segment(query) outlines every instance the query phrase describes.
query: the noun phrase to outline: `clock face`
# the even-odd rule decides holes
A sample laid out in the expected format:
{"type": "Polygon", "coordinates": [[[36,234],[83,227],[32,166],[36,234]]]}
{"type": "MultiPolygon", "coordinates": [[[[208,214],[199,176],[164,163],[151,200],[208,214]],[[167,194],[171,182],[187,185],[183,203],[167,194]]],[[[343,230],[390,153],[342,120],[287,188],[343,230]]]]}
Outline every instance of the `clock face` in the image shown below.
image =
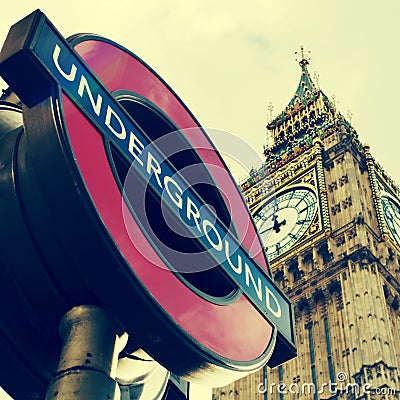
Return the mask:
{"type": "Polygon", "coordinates": [[[263,243],[266,247],[268,259],[272,260],[285,252],[302,237],[311,224],[317,211],[317,198],[313,191],[305,188],[291,190],[277,196],[275,200],[268,203],[255,215],[254,219],[263,243]]]}
{"type": "Polygon", "coordinates": [[[400,208],[398,204],[390,198],[385,196],[382,196],[381,200],[383,208],[385,220],[392,234],[398,245],[400,245],[400,208]]]}

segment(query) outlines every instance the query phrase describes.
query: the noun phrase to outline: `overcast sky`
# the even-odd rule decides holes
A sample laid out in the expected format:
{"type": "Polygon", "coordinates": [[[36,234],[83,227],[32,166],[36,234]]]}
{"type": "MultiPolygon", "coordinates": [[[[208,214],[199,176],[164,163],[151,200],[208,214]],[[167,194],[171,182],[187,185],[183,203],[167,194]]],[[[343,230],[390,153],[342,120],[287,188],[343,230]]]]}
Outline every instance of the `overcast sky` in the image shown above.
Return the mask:
{"type": "Polygon", "coordinates": [[[400,0],[369,1],[365,0],[277,0],[249,1],[175,0],[163,1],[105,0],[71,0],[67,2],[18,0],[1,5],[0,43],[4,40],[10,26],[36,8],[40,8],[56,26],[64,36],[82,32],[96,33],[122,44],[143,59],[169,83],[204,126],[216,128],[236,134],[250,144],[260,153],[265,142],[265,128],[268,113],[267,108],[270,101],[274,106],[274,114],[278,114],[286,105],[296,90],[301,71],[293,55],[302,45],[311,52],[310,73],[318,72],[320,88],[330,97],[334,95],[337,108],[346,116],[350,110],[353,125],[358,132],[362,142],[370,144],[373,155],[396,181],[400,182],[399,160],[398,95],[400,91],[398,41],[400,37],[400,0]]]}

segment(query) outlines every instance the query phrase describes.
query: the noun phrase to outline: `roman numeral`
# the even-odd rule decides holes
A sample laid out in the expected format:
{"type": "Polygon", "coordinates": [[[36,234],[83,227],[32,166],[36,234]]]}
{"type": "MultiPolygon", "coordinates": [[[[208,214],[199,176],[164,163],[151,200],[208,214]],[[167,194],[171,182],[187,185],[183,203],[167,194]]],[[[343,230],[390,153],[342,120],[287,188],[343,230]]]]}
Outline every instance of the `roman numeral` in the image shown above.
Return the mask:
{"type": "Polygon", "coordinates": [[[296,223],[297,225],[301,225],[303,224],[311,221],[311,219],[306,219],[302,220],[298,220],[296,223]]]}

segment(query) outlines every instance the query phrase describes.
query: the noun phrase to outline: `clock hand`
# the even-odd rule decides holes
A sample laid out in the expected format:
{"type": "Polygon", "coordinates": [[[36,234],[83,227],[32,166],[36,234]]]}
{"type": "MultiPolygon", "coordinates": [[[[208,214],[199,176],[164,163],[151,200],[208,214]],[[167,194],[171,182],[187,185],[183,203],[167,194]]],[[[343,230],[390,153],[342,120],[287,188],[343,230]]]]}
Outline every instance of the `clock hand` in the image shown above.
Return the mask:
{"type": "Polygon", "coordinates": [[[258,233],[261,235],[271,230],[272,229],[274,228],[272,227],[270,227],[258,233]]]}
{"type": "Polygon", "coordinates": [[[297,212],[300,214],[301,214],[309,208],[309,207],[314,205],[315,203],[315,202],[311,204],[307,204],[307,206],[297,212]]]}
{"type": "Polygon", "coordinates": [[[310,220],[312,219],[308,218],[303,220],[299,220],[295,223],[298,225],[301,225],[307,222],[312,221],[310,220]]]}
{"type": "Polygon", "coordinates": [[[284,225],[286,224],[286,220],[285,219],[281,222],[278,222],[277,217],[278,216],[274,215],[273,220],[274,224],[272,228],[273,228],[276,233],[279,233],[280,231],[280,226],[284,225]]]}

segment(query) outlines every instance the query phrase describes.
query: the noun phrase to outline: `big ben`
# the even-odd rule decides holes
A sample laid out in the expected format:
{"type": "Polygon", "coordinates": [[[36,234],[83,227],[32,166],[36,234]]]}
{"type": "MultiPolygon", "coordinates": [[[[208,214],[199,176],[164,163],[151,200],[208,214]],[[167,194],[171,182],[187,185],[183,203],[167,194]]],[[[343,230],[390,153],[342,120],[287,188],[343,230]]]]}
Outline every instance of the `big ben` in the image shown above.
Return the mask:
{"type": "Polygon", "coordinates": [[[267,135],[273,139],[264,149],[265,161],[261,167],[250,171],[249,177],[241,186],[264,244],[275,280],[289,296],[295,305],[296,330],[298,357],[274,369],[265,368],[228,386],[214,390],[213,400],[317,399],[400,399],[400,190],[371,154],[369,146],[362,143],[356,131],[335,105],[313,81],[308,70],[309,62],[302,48],[300,60],[301,75],[297,90],[285,109],[267,125],[267,135]]]}

